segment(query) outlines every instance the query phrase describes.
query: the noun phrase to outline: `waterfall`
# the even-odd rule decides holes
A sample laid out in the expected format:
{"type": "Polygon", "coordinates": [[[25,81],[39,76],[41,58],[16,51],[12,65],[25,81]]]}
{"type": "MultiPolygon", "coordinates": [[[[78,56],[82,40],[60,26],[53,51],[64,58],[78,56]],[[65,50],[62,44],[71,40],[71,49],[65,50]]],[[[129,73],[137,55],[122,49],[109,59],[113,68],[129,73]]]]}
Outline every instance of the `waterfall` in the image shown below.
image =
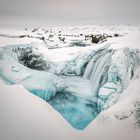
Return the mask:
{"type": "Polygon", "coordinates": [[[112,55],[115,52],[112,50],[104,49],[106,50],[102,50],[99,55],[97,52],[97,56],[94,56],[88,64],[85,70],[85,72],[83,76],[83,78],[88,79],[89,79],[92,85],[92,91],[94,96],[96,96],[97,93],[100,87],[100,81],[103,75],[106,74],[105,71],[106,67],[108,67],[110,62],[110,59],[112,55]]]}

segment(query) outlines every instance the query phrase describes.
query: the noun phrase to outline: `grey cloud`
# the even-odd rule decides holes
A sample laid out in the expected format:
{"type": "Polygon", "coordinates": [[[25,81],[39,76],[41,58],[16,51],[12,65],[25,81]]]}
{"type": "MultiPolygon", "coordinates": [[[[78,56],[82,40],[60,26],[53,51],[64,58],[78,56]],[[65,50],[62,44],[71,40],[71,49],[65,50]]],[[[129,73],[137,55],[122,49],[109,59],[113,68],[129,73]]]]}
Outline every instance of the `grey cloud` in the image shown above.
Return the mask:
{"type": "Polygon", "coordinates": [[[11,24],[19,25],[21,24],[19,23],[24,21],[24,25],[32,23],[33,24],[37,24],[39,23],[50,26],[53,25],[57,26],[62,25],[80,25],[85,24],[83,25],[94,24],[140,24],[140,10],[139,5],[140,7],[140,1],[138,0],[0,0],[0,19],[1,17],[0,25],[7,23],[8,20],[11,21],[11,24]],[[30,23],[29,20],[28,19],[30,19],[30,23]],[[18,22],[15,21],[17,20],[18,22]]]}

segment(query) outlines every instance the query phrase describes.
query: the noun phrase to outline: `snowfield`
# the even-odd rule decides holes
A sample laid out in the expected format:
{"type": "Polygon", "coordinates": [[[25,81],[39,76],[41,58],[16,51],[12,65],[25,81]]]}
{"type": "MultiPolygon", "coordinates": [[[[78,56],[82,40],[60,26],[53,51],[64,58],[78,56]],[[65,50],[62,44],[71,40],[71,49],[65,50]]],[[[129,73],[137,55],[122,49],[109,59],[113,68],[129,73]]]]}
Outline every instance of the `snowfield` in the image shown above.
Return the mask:
{"type": "Polygon", "coordinates": [[[86,27],[45,28],[47,29],[38,28],[32,29],[27,29],[20,31],[16,31],[0,29],[0,93],[0,140],[13,140],[17,139],[24,140],[50,140],[54,139],[63,140],[67,139],[78,140],[76,139],[85,140],[101,140],[105,139],[110,140],[140,140],[140,92],[139,88],[140,84],[140,26],[88,26],[86,27]]]}

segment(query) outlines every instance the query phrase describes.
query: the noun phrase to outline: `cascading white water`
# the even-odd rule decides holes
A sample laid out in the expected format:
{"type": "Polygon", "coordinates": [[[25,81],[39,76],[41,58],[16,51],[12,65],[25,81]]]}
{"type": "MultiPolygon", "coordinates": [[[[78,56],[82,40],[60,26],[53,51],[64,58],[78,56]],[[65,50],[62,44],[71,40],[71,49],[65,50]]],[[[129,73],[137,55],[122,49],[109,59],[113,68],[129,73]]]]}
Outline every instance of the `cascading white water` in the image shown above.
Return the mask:
{"type": "Polygon", "coordinates": [[[83,78],[88,79],[89,79],[92,85],[92,89],[93,95],[94,96],[96,95],[100,86],[99,83],[100,85],[100,80],[104,72],[106,67],[109,65],[110,61],[110,59],[114,51],[110,50],[104,50],[100,53],[102,54],[98,57],[94,56],[93,58],[88,64],[85,70],[85,72],[83,76],[83,78]],[[96,57],[96,60],[95,58],[95,57],[96,57]]]}
{"type": "Polygon", "coordinates": [[[98,106],[100,106],[102,111],[103,110],[109,107],[113,104],[116,103],[119,97],[119,93],[120,95],[124,89],[127,88],[128,85],[132,79],[136,69],[140,66],[139,52],[140,51],[127,48],[122,48],[124,49],[113,50],[109,49],[103,50],[98,51],[97,55],[93,56],[93,57],[88,64],[85,70],[85,72],[83,76],[83,78],[88,79],[90,82],[92,90],[92,96],[94,96],[98,97],[98,106]]]}

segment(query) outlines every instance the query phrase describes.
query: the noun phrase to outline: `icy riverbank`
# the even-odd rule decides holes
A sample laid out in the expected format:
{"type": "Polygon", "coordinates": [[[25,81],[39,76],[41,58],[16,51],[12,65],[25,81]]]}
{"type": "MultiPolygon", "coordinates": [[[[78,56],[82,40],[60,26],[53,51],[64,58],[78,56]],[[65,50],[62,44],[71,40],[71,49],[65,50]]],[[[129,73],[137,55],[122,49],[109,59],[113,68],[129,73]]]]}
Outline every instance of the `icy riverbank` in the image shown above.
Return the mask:
{"type": "Polygon", "coordinates": [[[133,77],[137,68],[139,67],[140,63],[140,49],[132,49],[126,48],[115,50],[111,49],[109,45],[99,49],[92,50],[87,53],[81,54],[73,59],[68,61],[64,61],[56,64],[50,60],[45,59],[40,61],[34,59],[40,55],[35,52],[39,50],[31,51],[27,58],[27,53],[22,54],[22,50],[34,47],[31,43],[30,45],[18,45],[8,46],[1,48],[1,60],[0,75],[7,83],[12,84],[22,84],[27,90],[36,95],[49,102],[55,109],[59,111],[68,122],[74,127],[78,129],[82,129],[88,125],[97,115],[98,113],[106,108],[108,108],[117,102],[121,93],[126,89],[129,83],[133,77]],[[36,61],[39,65],[41,61],[46,62],[49,67],[45,70],[36,70],[28,68],[29,64],[30,64],[33,68],[33,61],[36,61]],[[20,63],[19,57],[23,61],[24,57],[24,64],[20,63]],[[16,49],[21,51],[15,51],[16,49]],[[28,63],[26,66],[25,62],[28,63]]]}
{"type": "Polygon", "coordinates": [[[17,43],[14,43],[16,39],[12,38],[0,37],[0,39],[6,40],[0,49],[0,74],[1,78],[5,83],[1,82],[0,89],[3,94],[0,95],[2,100],[0,103],[2,108],[7,111],[1,111],[3,115],[1,120],[2,122],[3,128],[1,137],[4,137],[4,140],[14,139],[21,136],[24,140],[23,133],[25,129],[29,132],[26,136],[27,139],[45,139],[43,138],[52,139],[67,139],[68,136],[72,139],[91,140],[94,138],[100,140],[104,138],[111,140],[123,139],[126,140],[130,139],[139,140],[139,80],[140,50],[139,45],[140,33],[129,34],[124,34],[125,36],[117,38],[111,38],[106,42],[97,45],[82,47],[74,47],[54,49],[52,50],[47,49],[43,42],[36,39],[22,38],[17,39],[17,43]],[[36,60],[36,55],[40,60],[36,63],[39,65],[41,59],[46,63],[47,69],[41,70],[37,70],[38,66],[33,69],[29,68],[36,60]],[[33,50],[27,49],[32,52],[29,56],[28,65],[20,60],[27,60],[22,53],[22,48],[30,48],[30,46],[33,50]],[[12,129],[10,137],[6,136],[5,131],[12,129]],[[57,135],[45,132],[51,129],[53,133],[53,127],[55,127],[54,131],[57,135]],[[34,96],[31,94],[34,94],[40,97],[49,103],[49,104],[34,96]],[[33,135],[30,130],[31,128],[35,134],[38,130],[38,135],[33,135]],[[31,108],[28,114],[27,109],[29,105],[31,108]],[[21,125],[21,130],[17,130],[20,123],[21,125]],[[68,121],[75,129],[74,129],[66,122],[68,121]],[[82,129],[86,128],[80,132],[76,129],[82,129]],[[50,107],[53,106],[59,113],[50,107]],[[67,121],[65,121],[60,115],[61,114],[67,121]],[[9,113],[11,114],[11,118],[9,118],[9,113]],[[20,48],[18,52],[16,48],[20,48]],[[40,118],[40,122],[38,121],[38,117],[40,118]],[[104,132],[101,136],[100,132],[104,132]],[[11,112],[9,109],[11,106],[11,112]],[[33,116],[39,116],[34,118],[33,116]],[[29,43],[33,41],[34,43],[29,43]]]}

